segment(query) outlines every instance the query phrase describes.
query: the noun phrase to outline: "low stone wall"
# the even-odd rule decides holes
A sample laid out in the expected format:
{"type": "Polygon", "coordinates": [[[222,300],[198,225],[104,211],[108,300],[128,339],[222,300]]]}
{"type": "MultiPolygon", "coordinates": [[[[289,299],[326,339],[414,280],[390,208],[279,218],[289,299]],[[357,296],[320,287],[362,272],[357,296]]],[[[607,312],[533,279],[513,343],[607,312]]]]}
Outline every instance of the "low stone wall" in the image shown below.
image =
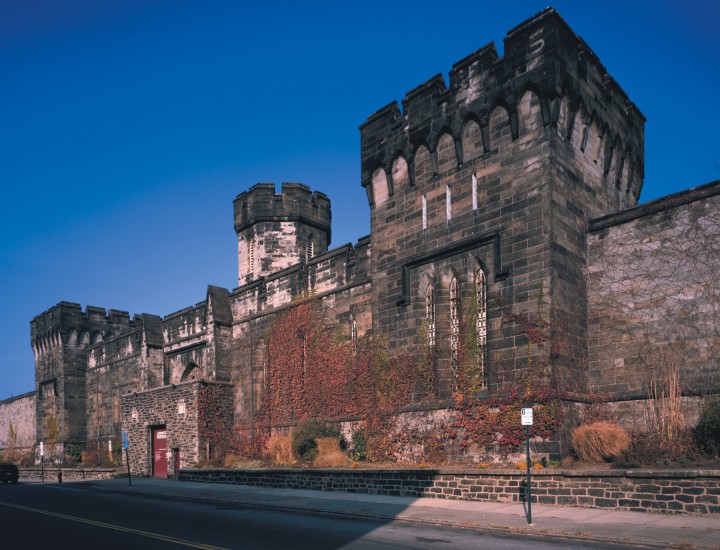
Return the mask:
{"type": "MultiPolygon", "coordinates": [[[[179,480],[272,487],[354,492],[386,495],[508,502],[524,500],[526,474],[519,470],[344,470],[254,469],[248,470],[218,469],[206,470],[186,469],[179,472],[179,480]]],[[[571,470],[542,470],[531,473],[532,502],[553,505],[619,509],[624,510],[650,512],[720,514],[720,470],[628,470],[575,471],[571,470]]]]}
{"type": "MultiPolygon", "coordinates": [[[[118,475],[118,471],[114,468],[91,468],[87,469],[73,468],[59,468],[55,466],[49,466],[44,468],[44,479],[50,482],[58,480],[58,471],[62,472],[63,481],[77,480],[110,479],[114,478],[118,475]]],[[[41,480],[43,475],[42,468],[19,468],[20,480],[41,480]]]]}

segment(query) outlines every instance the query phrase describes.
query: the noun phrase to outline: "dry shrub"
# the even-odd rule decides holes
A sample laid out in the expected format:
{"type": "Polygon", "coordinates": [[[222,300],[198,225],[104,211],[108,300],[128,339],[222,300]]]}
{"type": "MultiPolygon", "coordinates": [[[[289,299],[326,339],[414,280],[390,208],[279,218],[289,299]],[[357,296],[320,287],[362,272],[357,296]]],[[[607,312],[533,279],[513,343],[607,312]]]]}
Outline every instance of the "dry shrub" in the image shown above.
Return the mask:
{"type": "Polygon", "coordinates": [[[274,464],[287,465],[295,463],[292,450],[292,438],[288,435],[272,435],[265,441],[265,456],[268,461],[274,464]]]}
{"type": "Polygon", "coordinates": [[[626,430],[617,424],[602,421],[586,424],[579,427],[573,431],[572,436],[573,446],[580,460],[591,463],[599,463],[608,461],[619,456],[630,447],[630,438],[626,430]]]}
{"type": "Polygon", "coordinates": [[[348,459],[342,451],[340,447],[340,442],[337,438],[331,437],[329,438],[318,438],[315,440],[317,445],[317,456],[314,461],[314,465],[320,467],[345,466],[348,459]]]}
{"type": "Polygon", "coordinates": [[[243,461],[242,457],[238,455],[232,453],[228,453],[224,458],[223,463],[224,468],[235,468],[239,466],[243,461]]]}

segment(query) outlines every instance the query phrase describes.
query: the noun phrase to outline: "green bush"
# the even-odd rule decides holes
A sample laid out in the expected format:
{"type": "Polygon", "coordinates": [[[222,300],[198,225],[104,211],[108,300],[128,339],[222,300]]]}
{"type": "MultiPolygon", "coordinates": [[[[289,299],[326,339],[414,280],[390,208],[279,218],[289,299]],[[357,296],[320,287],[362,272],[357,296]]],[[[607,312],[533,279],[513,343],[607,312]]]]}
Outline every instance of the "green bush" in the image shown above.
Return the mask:
{"type": "Polygon", "coordinates": [[[341,440],[339,427],[336,425],[316,420],[306,421],[296,427],[292,433],[292,448],[295,458],[299,461],[313,461],[317,455],[317,445],[315,441],[318,438],[336,438],[341,440]]]}
{"type": "Polygon", "coordinates": [[[707,400],[697,425],[694,430],[695,439],[699,447],[707,453],[714,456],[720,454],[720,397],[716,396],[707,400]]]}

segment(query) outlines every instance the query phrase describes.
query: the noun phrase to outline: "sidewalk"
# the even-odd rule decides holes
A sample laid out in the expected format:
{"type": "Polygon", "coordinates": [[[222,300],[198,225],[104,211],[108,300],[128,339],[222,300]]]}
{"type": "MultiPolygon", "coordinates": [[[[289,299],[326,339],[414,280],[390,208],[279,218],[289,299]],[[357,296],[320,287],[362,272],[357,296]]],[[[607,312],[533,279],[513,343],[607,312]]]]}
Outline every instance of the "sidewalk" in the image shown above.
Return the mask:
{"type": "Polygon", "coordinates": [[[533,526],[528,526],[523,503],[497,503],[424,498],[396,497],[355,493],[265,488],[237,485],[188,482],[142,478],[133,478],[129,488],[127,478],[88,482],[101,489],[190,500],[324,513],[371,518],[390,519],[486,530],[498,530],[566,538],[628,544],[651,548],[720,549],[720,516],[655,514],[586,508],[557,507],[533,504],[532,509],[533,526]]]}

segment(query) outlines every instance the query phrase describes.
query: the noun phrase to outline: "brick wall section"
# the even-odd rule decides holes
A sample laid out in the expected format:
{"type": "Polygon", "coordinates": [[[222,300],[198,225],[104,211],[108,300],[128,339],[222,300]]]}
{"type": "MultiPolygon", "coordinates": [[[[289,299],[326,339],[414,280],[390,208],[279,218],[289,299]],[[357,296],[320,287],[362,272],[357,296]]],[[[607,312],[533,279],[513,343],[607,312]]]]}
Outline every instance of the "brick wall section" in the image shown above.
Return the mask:
{"type": "MultiPolygon", "coordinates": [[[[353,492],[386,495],[505,502],[519,502],[525,490],[525,471],[435,470],[242,470],[218,469],[214,470],[182,470],[178,478],[182,481],[195,481],[271,487],[353,492]]],[[[615,509],[648,512],[720,514],[720,470],[655,471],[619,471],[609,470],[587,471],[546,470],[532,473],[532,502],[542,504],[615,509]]]]}

